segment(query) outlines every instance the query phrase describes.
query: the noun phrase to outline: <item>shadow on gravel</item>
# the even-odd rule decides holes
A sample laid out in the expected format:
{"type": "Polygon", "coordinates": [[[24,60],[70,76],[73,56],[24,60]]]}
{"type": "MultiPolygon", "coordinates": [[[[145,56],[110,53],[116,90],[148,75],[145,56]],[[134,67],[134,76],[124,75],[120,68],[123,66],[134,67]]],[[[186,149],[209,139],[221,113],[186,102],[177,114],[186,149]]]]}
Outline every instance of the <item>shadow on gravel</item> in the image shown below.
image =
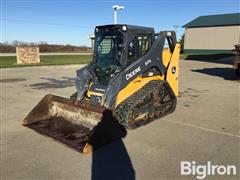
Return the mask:
{"type": "Polygon", "coordinates": [[[38,89],[38,90],[42,89],[53,88],[63,88],[68,87],[75,86],[75,78],[65,77],[66,76],[62,77],[62,79],[47,78],[43,77],[41,79],[49,81],[50,82],[46,82],[33,84],[29,85],[34,89],[38,89]]]}
{"type": "Polygon", "coordinates": [[[233,64],[233,55],[231,54],[215,54],[211,55],[188,55],[185,59],[185,60],[192,61],[206,62],[222,64],[233,64]]]}
{"type": "Polygon", "coordinates": [[[114,179],[118,180],[135,180],[135,172],[134,170],[129,156],[122,140],[120,139],[119,139],[93,152],[92,159],[92,180],[96,180],[103,179],[110,180],[114,179]]]}
{"type": "Polygon", "coordinates": [[[123,180],[135,180],[135,172],[130,158],[124,144],[122,140],[127,134],[126,129],[118,124],[117,120],[113,116],[111,111],[107,110],[103,114],[102,119],[99,124],[95,127],[94,132],[90,140],[90,144],[94,145],[93,146],[92,161],[92,180],[97,180],[101,179],[108,180],[116,179],[123,180]],[[98,148],[98,146],[105,143],[106,145],[98,148]],[[106,139],[113,142],[107,144],[106,139]]]}
{"type": "Polygon", "coordinates": [[[26,79],[24,78],[11,78],[7,79],[0,79],[0,83],[10,83],[17,82],[26,81],[26,79]]]}
{"type": "Polygon", "coordinates": [[[234,71],[234,69],[230,68],[204,68],[202,69],[192,69],[191,71],[199,73],[207,74],[208,75],[220,77],[225,79],[226,80],[239,80],[239,79],[236,75],[234,71]]]}

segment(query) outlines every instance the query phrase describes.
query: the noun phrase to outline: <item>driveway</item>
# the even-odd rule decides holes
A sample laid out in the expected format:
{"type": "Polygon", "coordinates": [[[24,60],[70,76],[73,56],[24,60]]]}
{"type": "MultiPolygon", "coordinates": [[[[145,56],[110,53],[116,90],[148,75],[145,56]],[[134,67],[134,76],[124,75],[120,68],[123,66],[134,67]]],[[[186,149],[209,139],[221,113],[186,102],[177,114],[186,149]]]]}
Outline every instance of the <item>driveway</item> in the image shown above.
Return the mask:
{"type": "Polygon", "coordinates": [[[83,155],[49,138],[44,137],[21,125],[23,119],[27,114],[40,100],[43,96],[49,93],[69,97],[75,90],[74,83],[75,71],[83,66],[62,66],[40,67],[13,68],[1,69],[1,173],[2,179],[102,179],[187,179],[196,178],[196,175],[180,176],[180,161],[195,161],[196,165],[205,165],[208,161],[216,165],[236,165],[238,176],[206,176],[210,179],[239,179],[240,157],[239,86],[239,82],[236,78],[230,64],[226,64],[186,60],[181,60],[180,73],[180,93],[176,111],[172,114],[138,129],[129,131],[125,138],[107,145],[90,155],[83,155]]]}

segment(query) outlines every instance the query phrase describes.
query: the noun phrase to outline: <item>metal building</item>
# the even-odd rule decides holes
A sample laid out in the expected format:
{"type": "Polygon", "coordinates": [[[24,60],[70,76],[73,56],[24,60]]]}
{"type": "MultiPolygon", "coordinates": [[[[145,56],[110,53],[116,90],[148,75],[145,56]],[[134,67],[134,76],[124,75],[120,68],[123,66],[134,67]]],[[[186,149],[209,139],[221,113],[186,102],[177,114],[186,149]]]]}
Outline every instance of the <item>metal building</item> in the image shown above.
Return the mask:
{"type": "Polygon", "coordinates": [[[231,53],[231,51],[234,47],[234,45],[240,43],[240,13],[235,13],[233,14],[223,14],[217,15],[201,16],[184,25],[185,30],[184,49],[184,53],[189,54],[214,54],[227,53],[231,53]]]}

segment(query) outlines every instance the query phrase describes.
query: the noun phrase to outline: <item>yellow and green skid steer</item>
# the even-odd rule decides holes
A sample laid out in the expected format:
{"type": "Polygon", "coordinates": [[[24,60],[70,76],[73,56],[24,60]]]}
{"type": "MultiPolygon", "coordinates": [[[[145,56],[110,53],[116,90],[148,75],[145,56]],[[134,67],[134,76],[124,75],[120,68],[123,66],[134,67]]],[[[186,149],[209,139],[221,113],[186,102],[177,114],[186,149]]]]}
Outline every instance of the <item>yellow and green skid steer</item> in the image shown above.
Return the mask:
{"type": "Polygon", "coordinates": [[[46,95],[32,111],[27,116],[23,121],[23,125],[28,127],[42,134],[53,138],[82,153],[88,153],[95,149],[124,135],[125,128],[130,129],[134,129],[158,119],[174,111],[176,106],[176,99],[178,93],[179,55],[180,49],[180,45],[176,40],[176,35],[174,31],[162,31],[156,34],[153,28],[128,25],[105,25],[95,27],[95,35],[93,55],[91,63],[83,68],[77,71],[76,80],[76,92],[69,98],[65,98],[53,95],[46,95]]]}

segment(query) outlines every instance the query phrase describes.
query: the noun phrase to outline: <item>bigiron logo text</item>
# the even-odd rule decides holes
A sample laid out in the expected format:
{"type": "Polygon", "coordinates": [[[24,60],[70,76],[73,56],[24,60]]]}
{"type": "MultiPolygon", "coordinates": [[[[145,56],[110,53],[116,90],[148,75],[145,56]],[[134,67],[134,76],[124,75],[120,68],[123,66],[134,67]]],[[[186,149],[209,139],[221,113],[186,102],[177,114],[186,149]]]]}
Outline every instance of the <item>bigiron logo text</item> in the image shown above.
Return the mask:
{"type": "Polygon", "coordinates": [[[136,74],[136,73],[141,71],[141,67],[140,66],[138,67],[128,74],[126,74],[126,80],[128,80],[136,74]]]}
{"type": "Polygon", "coordinates": [[[237,169],[235,165],[214,165],[209,161],[204,165],[197,165],[195,161],[190,162],[186,161],[181,161],[181,175],[192,175],[196,177],[198,179],[203,179],[207,177],[207,176],[222,175],[236,175],[237,171],[237,169]]]}

